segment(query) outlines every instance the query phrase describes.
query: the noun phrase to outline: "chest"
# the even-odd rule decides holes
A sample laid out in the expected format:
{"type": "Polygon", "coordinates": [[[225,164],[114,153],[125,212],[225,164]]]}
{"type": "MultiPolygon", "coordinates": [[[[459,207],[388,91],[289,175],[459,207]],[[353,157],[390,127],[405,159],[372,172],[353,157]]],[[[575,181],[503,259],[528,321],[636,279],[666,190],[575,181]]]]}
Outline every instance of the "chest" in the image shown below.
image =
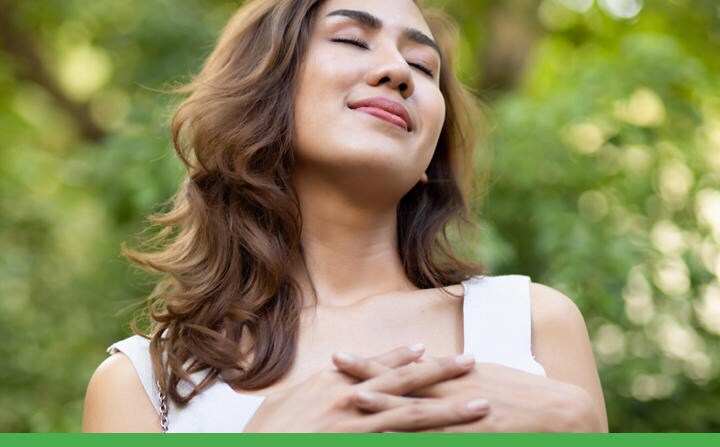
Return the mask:
{"type": "MultiPolygon", "coordinates": [[[[342,351],[361,356],[372,357],[399,347],[420,343],[425,344],[427,356],[446,356],[458,354],[463,350],[462,298],[437,290],[425,290],[406,294],[391,295],[369,299],[360,305],[349,308],[330,309],[321,307],[309,309],[302,316],[295,363],[280,381],[259,393],[266,395],[301,382],[317,372],[334,368],[331,359],[333,353],[342,351]]],[[[457,295],[458,290],[453,288],[452,293],[457,295]]]]}

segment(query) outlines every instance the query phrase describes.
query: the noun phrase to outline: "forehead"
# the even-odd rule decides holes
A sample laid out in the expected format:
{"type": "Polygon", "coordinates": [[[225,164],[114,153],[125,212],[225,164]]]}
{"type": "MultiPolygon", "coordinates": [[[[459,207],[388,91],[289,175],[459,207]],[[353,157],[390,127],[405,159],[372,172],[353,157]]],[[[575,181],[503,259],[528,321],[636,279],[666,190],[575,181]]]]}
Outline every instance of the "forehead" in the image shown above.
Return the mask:
{"type": "Polygon", "coordinates": [[[318,18],[322,20],[330,13],[337,10],[355,10],[369,13],[378,18],[382,22],[384,27],[395,28],[400,29],[413,28],[432,36],[431,31],[418,6],[411,0],[325,0],[322,4],[319,10],[318,18]]]}

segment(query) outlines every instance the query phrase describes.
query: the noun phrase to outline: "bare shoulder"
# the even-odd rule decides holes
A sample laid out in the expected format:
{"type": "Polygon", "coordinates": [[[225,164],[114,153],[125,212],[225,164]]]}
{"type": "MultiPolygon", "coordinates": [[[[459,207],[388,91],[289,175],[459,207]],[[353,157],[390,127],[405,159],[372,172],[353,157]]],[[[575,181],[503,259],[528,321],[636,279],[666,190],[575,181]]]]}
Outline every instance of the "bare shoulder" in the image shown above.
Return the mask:
{"type": "Polygon", "coordinates": [[[101,363],[92,376],[89,382],[85,398],[82,426],[82,431],[87,432],[160,432],[159,417],[144,388],[130,359],[122,353],[116,353],[111,356],[101,363]]]}
{"type": "Polygon", "coordinates": [[[584,331],[585,325],[583,317],[576,304],[568,297],[556,289],[537,283],[532,283],[530,291],[531,295],[532,320],[533,326],[540,331],[557,329],[558,325],[567,327],[567,325],[580,325],[584,331]]]}
{"type": "MultiPolygon", "coordinates": [[[[554,364],[561,358],[560,353],[574,350],[581,350],[589,354],[590,348],[589,339],[584,319],[576,304],[568,297],[562,293],[550,287],[540,284],[532,283],[530,291],[531,297],[531,316],[533,353],[546,369],[550,375],[554,369],[554,364]]],[[[566,365],[560,365],[561,371],[566,365]]]]}
{"type": "Polygon", "coordinates": [[[578,386],[586,392],[593,401],[596,414],[603,430],[607,430],[607,420],[604,399],[588,333],[583,316],[574,302],[562,293],[550,287],[535,283],[531,285],[532,349],[535,358],[545,369],[548,377],[578,386]]]}

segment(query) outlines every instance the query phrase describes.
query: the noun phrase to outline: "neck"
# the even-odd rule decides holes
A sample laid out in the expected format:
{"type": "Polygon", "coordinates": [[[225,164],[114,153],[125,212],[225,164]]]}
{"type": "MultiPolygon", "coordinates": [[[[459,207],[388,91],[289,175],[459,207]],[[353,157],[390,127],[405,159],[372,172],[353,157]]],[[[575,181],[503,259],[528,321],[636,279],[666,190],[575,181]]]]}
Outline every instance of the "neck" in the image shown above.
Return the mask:
{"type": "Polygon", "coordinates": [[[306,299],[306,305],[341,307],[357,303],[370,296],[395,291],[416,289],[407,278],[398,252],[396,206],[392,204],[374,204],[364,200],[358,200],[326,184],[296,181],[295,186],[299,198],[303,223],[302,239],[303,257],[296,264],[294,275],[306,299]]]}

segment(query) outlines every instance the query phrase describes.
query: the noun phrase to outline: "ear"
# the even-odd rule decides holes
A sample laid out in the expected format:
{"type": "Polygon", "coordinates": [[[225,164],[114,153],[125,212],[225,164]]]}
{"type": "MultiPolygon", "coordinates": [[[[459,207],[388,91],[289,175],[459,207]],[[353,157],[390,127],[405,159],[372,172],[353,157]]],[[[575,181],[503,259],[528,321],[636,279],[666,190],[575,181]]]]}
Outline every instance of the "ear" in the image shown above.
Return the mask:
{"type": "Polygon", "coordinates": [[[428,176],[426,172],[424,172],[421,177],[419,181],[419,182],[423,184],[427,184],[429,180],[428,176]]]}

